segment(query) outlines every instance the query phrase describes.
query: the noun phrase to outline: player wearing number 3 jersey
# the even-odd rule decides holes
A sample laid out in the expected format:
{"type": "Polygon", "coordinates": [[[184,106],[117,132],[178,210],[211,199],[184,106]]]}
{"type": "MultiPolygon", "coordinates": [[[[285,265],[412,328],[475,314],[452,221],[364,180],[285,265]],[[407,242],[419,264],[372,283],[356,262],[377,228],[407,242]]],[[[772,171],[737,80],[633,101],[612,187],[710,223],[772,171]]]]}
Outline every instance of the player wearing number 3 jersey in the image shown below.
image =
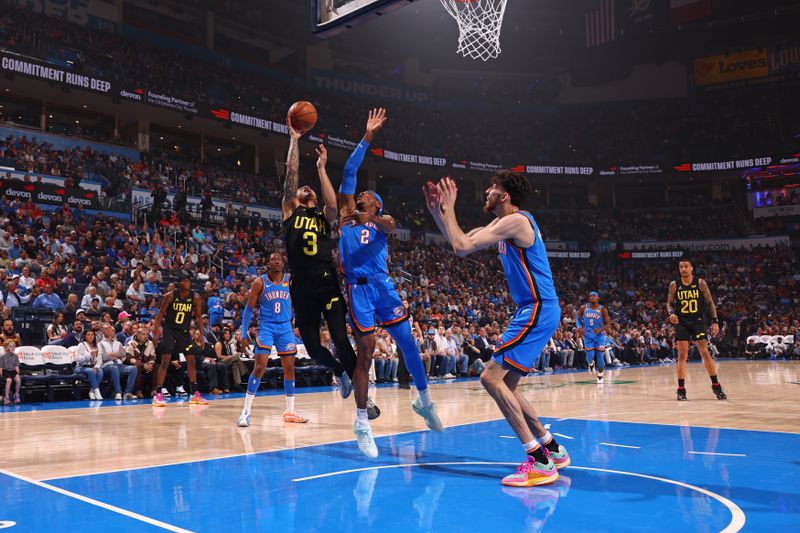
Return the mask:
{"type": "MultiPolygon", "coordinates": [[[[191,290],[191,278],[185,274],[179,278],[179,288],[167,294],[161,304],[158,314],[155,319],[152,332],[154,342],[158,343],[157,352],[161,359],[156,376],[153,393],[153,406],[164,407],[166,404],[161,391],[168,366],[171,362],[172,357],[184,352],[193,343],[189,333],[192,317],[199,328],[202,324],[202,305],[201,298],[191,290]],[[161,336],[162,321],[165,328],[161,336]]],[[[200,394],[197,387],[196,364],[194,357],[187,357],[187,366],[190,383],[191,404],[199,404],[204,405],[208,403],[200,394]]]]}

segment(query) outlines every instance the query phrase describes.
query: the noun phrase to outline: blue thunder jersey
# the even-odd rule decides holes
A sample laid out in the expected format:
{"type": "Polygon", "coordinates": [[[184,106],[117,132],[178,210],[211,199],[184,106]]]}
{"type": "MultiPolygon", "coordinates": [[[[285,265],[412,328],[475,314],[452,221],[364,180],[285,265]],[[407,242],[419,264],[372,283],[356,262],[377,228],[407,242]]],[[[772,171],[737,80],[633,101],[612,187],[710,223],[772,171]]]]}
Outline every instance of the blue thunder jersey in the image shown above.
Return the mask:
{"type": "Polygon", "coordinates": [[[353,224],[341,227],[339,243],[339,258],[342,270],[350,282],[354,282],[356,278],[363,277],[367,278],[382,274],[388,276],[388,252],[387,235],[379,230],[375,224],[371,222],[363,225],[357,225],[353,224]]]}
{"type": "Polygon", "coordinates": [[[224,308],[221,297],[213,296],[208,299],[208,304],[209,314],[220,314],[220,315],[224,313],[224,308]]]}
{"type": "Polygon", "coordinates": [[[284,274],[283,280],[277,284],[273,284],[269,279],[267,275],[262,275],[264,286],[259,302],[259,329],[262,329],[269,324],[291,322],[291,303],[288,274],[284,274]]]}
{"type": "Polygon", "coordinates": [[[582,322],[587,335],[594,335],[592,330],[603,327],[602,309],[603,305],[598,305],[597,309],[592,309],[589,307],[590,303],[586,303],[582,318],[582,322]]]}
{"type": "Polygon", "coordinates": [[[535,236],[534,244],[527,248],[521,248],[513,243],[510,239],[498,242],[498,251],[512,299],[519,306],[527,305],[535,302],[558,299],[542,235],[532,215],[525,211],[517,211],[528,219],[534,230],[535,236]]]}

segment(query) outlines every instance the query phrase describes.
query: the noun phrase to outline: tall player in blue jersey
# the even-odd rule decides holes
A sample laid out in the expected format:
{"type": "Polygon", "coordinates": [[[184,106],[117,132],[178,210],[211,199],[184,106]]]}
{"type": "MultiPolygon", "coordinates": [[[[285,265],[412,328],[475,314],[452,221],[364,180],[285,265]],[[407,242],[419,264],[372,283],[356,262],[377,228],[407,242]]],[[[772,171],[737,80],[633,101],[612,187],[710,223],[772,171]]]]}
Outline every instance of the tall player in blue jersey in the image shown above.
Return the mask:
{"type": "Polygon", "coordinates": [[[590,372],[595,373],[595,366],[598,384],[602,384],[605,367],[605,361],[606,333],[611,325],[610,317],[606,308],[599,304],[599,293],[592,291],[589,295],[589,302],[580,307],[576,322],[580,332],[584,339],[584,348],[586,352],[586,360],[590,372]]]}
{"type": "Polygon", "coordinates": [[[347,290],[350,303],[350,319],[356,336],[357,364],[353,380],[357,410],[357,416],[353,428],[360,449],[367,457],[374,458],[378,456],[367,413],[367,398],[371,360],[375,347],[375,325],[386,329],[404,354],[404,360],[419,393],[411,408],[423,418],[430,429],[440,432],[443,428],[430,398],[423,362],[411,333],[407,312],[388,273],[388,235],[395,227],[395,219],[383,213],[384,203],[375,191],[364,191],[355,198],[358,169],[371,142],[386,120],[385,109],[375,109],[370,112],[364,137],[346,163],[338,201],[340,220],[339,260],[347,282],[347,290]]]}
{"type": "Polygon", "coordinates": [[[252,405],[266,369],[272,346],[274,345],[280,358],[284,374],[284,388],[286,399],[286,410],[283,416],[284,422],[305,423],[307,419],[295,411],[295,356],[297,352],[291,319],[292,318],[289,277],[284,270],[284,261],[281,253],[275,252],[270,255],[267,274],[259,277],[252,284],[247,304],[242,317],[242,340],[246,343],[253,310],[258,306],[259,312],[258,329],[255,348],[256,362],[248,382],[244,406],[237,423],[238,427],[248,427],[250,423],[252,405]]]}
{"type": "Polygon", "coordinates": [[[511,297],[518,307],[480,379],[523,444],[527,457],[514,474],[505,477],[502,482],[506,486],[527,487],[555,482],[558,478],[558,469],[570,465],[570,459],[564,447],[559,445],[541,423],[533,407],[518,389],[519,380],[534,367],[544,347],[558,327],[560,320],[560,308],[542,236],[532,214],[520,209],[531,189],[526,177],[504,170],[494,176],[486,193],[485,212],[494,214],[496,218],[486,226],[463,233],[454,214],[458,187],[451,178],[443,178],[438,185],[428,182],[423,189],[427,206],[439,228],[451,244],[456,255],[462,256],[497,245],[511,297]]]}

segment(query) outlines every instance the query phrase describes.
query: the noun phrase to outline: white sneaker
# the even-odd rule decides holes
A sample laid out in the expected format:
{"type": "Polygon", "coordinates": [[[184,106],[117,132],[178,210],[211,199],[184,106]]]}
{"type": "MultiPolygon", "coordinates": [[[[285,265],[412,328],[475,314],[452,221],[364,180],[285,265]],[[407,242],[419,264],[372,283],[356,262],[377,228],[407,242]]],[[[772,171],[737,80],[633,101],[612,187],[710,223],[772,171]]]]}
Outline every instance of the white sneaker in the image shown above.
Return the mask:
{"type": "Polygon", "coordinates": [[[89,399],[91,400],[95,400],[95,394],[93,389],[90,389],[89,394],[89,399]]]}
{"type": "Polygon", "coordinates": [[[357,440],[359,448],[365,456],[371,459],[374,459],[378,457],[378,450],[372,434],[371,426],[364,429],[359,428],[356,420],[353,425],[353,430],[357,440]]]}
{"type": "Polygon", "coordinates": [[[124,396],[124,398],[126,401],[133,400],[137,399],[135,395],[131,393],[125,393],[124,396]]]}
{"type": "Polygon", "coordinates": [[[114,399],[117,401],[121,401],[122,399],[122,394],[120,393],[115,393],[114,399]]]}
{"type": "Polygon", "coordinates": [[[167,388],[164,387],[163,386],[161,391],[163,396],[167,398],[171,397],[171,393],[169,392],[167,388]]]}
{"type": "Polygon", "coordinates": [[[188,395],[185,390],[183,386],[180,386],[176,387],[176,395],[181,396],[186,396],[188,395]]]}
{"type": "Polygon", "coordinates": [[[95,400],[103,400],[103,398],[99,389],[100,388],[96,388],[94,391],[94,396],[95,400]]]}
{"type": "Polygon", "coordinates": [[[599,384],[603,384],[603,375],[599,374],[597,376],[597,383],[599,384]]]}
{"type": "Polygon", "coordinates": [[[455,376],[453,375],[454,374],[448,373],[444,375],[444,379],[455,379],[455,376]]]}
{"type": "Polygon", "coordinates": [[[251,418],[251,416],[249,412],[243,410],[240,415],[240,416],[237,421],[237,426],[240,427],[249,427],[251,418]]]}

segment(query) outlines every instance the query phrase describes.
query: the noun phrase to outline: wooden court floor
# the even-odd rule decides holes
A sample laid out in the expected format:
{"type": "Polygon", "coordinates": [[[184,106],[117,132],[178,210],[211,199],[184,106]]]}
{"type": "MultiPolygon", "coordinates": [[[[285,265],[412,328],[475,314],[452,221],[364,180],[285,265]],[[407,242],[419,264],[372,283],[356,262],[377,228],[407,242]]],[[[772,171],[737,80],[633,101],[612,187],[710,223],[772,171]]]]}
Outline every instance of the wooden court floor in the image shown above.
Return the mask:
{"type": "MultiPolygon", "coordinates": [[[[352,440],[353,399],[342,400],[335,390],[297,395],[297,408],[311,419],[307,425],[287,424],[280,420],[285,405],[282,395],[257,397],[250,429],[241,429],[234,425],[243,403],[241,394],[234,398],[210,397],[210,406],[189,406],[187,402],[171,402],[166,408],[156,409],[143,400],[129,405],[115,405],[114,401],[85,402],[86,408],[16,411],[5,409],[0,413],[0,434],[7,446],[0,456],[0,469],[40,480],[220,458],[352,440]]],[[[599,387],[587,372],[528,377],[520,385],[541,415],[553,419],[553,431],[557,431],[558,419],[584,419],[800,433],[800,362],[764,362],[722,361],[718,372],[729,398],[728,402],[715,400],[702,364],[690,364],[687,384],[689,402],[675,401],[675,366],[653,366],[608,371],[605,384],[599,387]]],[[[431,384],[433,398],[446,427],[500,419],[500,412],[476,380],[431,384]]],[[[409,409],[415,392],[382,386],[372,391],[383,415],[372,424],[376,437],[425,429],[423,422],[409,409]]],[[[359,453],[353,442],[353,454],[359,453]]]]}

